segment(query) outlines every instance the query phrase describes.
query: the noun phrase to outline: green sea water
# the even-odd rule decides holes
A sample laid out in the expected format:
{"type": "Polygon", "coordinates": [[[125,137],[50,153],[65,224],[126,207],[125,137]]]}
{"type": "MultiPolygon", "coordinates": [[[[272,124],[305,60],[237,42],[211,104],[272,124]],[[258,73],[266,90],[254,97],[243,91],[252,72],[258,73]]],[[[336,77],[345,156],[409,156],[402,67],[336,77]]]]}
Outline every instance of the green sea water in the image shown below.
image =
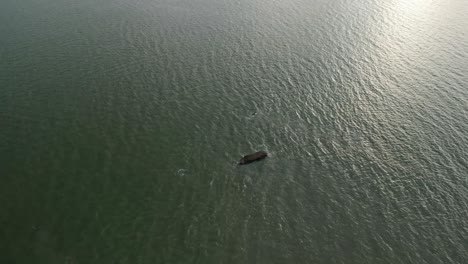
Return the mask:
{"type": "Polygon", "coordinates": [[[468,263],[468,0],[390,0],[386,1],[306,0],[1,0],[0,5],[0,263],[120,263],[431,263],[451,264],[468,263]],[[244,155],[260,150],[268,150],[269,158],[245,167],[235,163],[244,155]]]}

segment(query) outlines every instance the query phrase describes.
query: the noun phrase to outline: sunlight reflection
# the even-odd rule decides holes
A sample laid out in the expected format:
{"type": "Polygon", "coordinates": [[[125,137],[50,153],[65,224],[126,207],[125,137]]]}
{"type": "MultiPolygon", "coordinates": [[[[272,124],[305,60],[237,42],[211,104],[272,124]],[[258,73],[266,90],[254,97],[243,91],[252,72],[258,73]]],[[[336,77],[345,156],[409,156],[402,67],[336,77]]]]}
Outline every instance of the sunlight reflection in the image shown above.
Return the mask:
{"type": "Polygon", "coordinates": [[[409,17],[420,17],[428,15],[430,13],[431,5],[432,7],[434,1],[432,0],[401,0],[395,2],[395,7],[396,11],[402,15],[409,17]]]}

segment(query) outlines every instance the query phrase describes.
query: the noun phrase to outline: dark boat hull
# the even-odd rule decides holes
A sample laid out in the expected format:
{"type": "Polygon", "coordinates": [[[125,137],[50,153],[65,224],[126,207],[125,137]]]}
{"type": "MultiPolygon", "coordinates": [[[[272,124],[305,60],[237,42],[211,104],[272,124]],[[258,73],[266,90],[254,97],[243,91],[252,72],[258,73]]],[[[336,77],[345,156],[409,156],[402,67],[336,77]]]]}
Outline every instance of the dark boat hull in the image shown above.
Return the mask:
{"type": "Polygon", "coordinates": [[[258,161],[265,159],[268,155],[265,151],[258,151],[258,152],[244,156],[239,162],[238,164],[241,165],[245,165],[253,162],[258,161]]]}

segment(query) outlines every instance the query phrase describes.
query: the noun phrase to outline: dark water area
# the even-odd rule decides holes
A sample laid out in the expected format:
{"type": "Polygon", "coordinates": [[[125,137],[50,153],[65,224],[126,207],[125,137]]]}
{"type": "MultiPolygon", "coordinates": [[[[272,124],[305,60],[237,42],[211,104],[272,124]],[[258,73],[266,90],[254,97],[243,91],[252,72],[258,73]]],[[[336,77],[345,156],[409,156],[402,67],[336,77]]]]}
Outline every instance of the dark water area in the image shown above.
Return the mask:
{"type": "Polygon", "coordinates": [[[468,0],[390,0],[386,1],[314,0],[237,1],[217,0],[21,0],[1,0],[0,11],[0,263],[388,263],[468,263],[468,0]],[[268,150],[269,158],[244,166],[235,165],[242,156],[260,150],[268,150]]]}

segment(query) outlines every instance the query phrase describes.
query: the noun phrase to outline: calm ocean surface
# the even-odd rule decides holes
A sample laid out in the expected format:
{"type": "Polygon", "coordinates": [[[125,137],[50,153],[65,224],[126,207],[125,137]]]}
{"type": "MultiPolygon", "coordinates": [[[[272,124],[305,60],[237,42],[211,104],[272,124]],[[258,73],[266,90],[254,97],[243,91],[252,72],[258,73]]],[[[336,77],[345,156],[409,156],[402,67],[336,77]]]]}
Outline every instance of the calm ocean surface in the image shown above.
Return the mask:
{"type": "Polygon", "coordinates": [[[357,263],[441,263],[468,263],[468,0],[272,0],[1,0],[0,5],[0,264],[65,263],[128,264],[139,263],[357,263]],[[262,162],[240,167],[235,165],[241,156],[259,150],[267,150],[271,156],[262,162]]]}

